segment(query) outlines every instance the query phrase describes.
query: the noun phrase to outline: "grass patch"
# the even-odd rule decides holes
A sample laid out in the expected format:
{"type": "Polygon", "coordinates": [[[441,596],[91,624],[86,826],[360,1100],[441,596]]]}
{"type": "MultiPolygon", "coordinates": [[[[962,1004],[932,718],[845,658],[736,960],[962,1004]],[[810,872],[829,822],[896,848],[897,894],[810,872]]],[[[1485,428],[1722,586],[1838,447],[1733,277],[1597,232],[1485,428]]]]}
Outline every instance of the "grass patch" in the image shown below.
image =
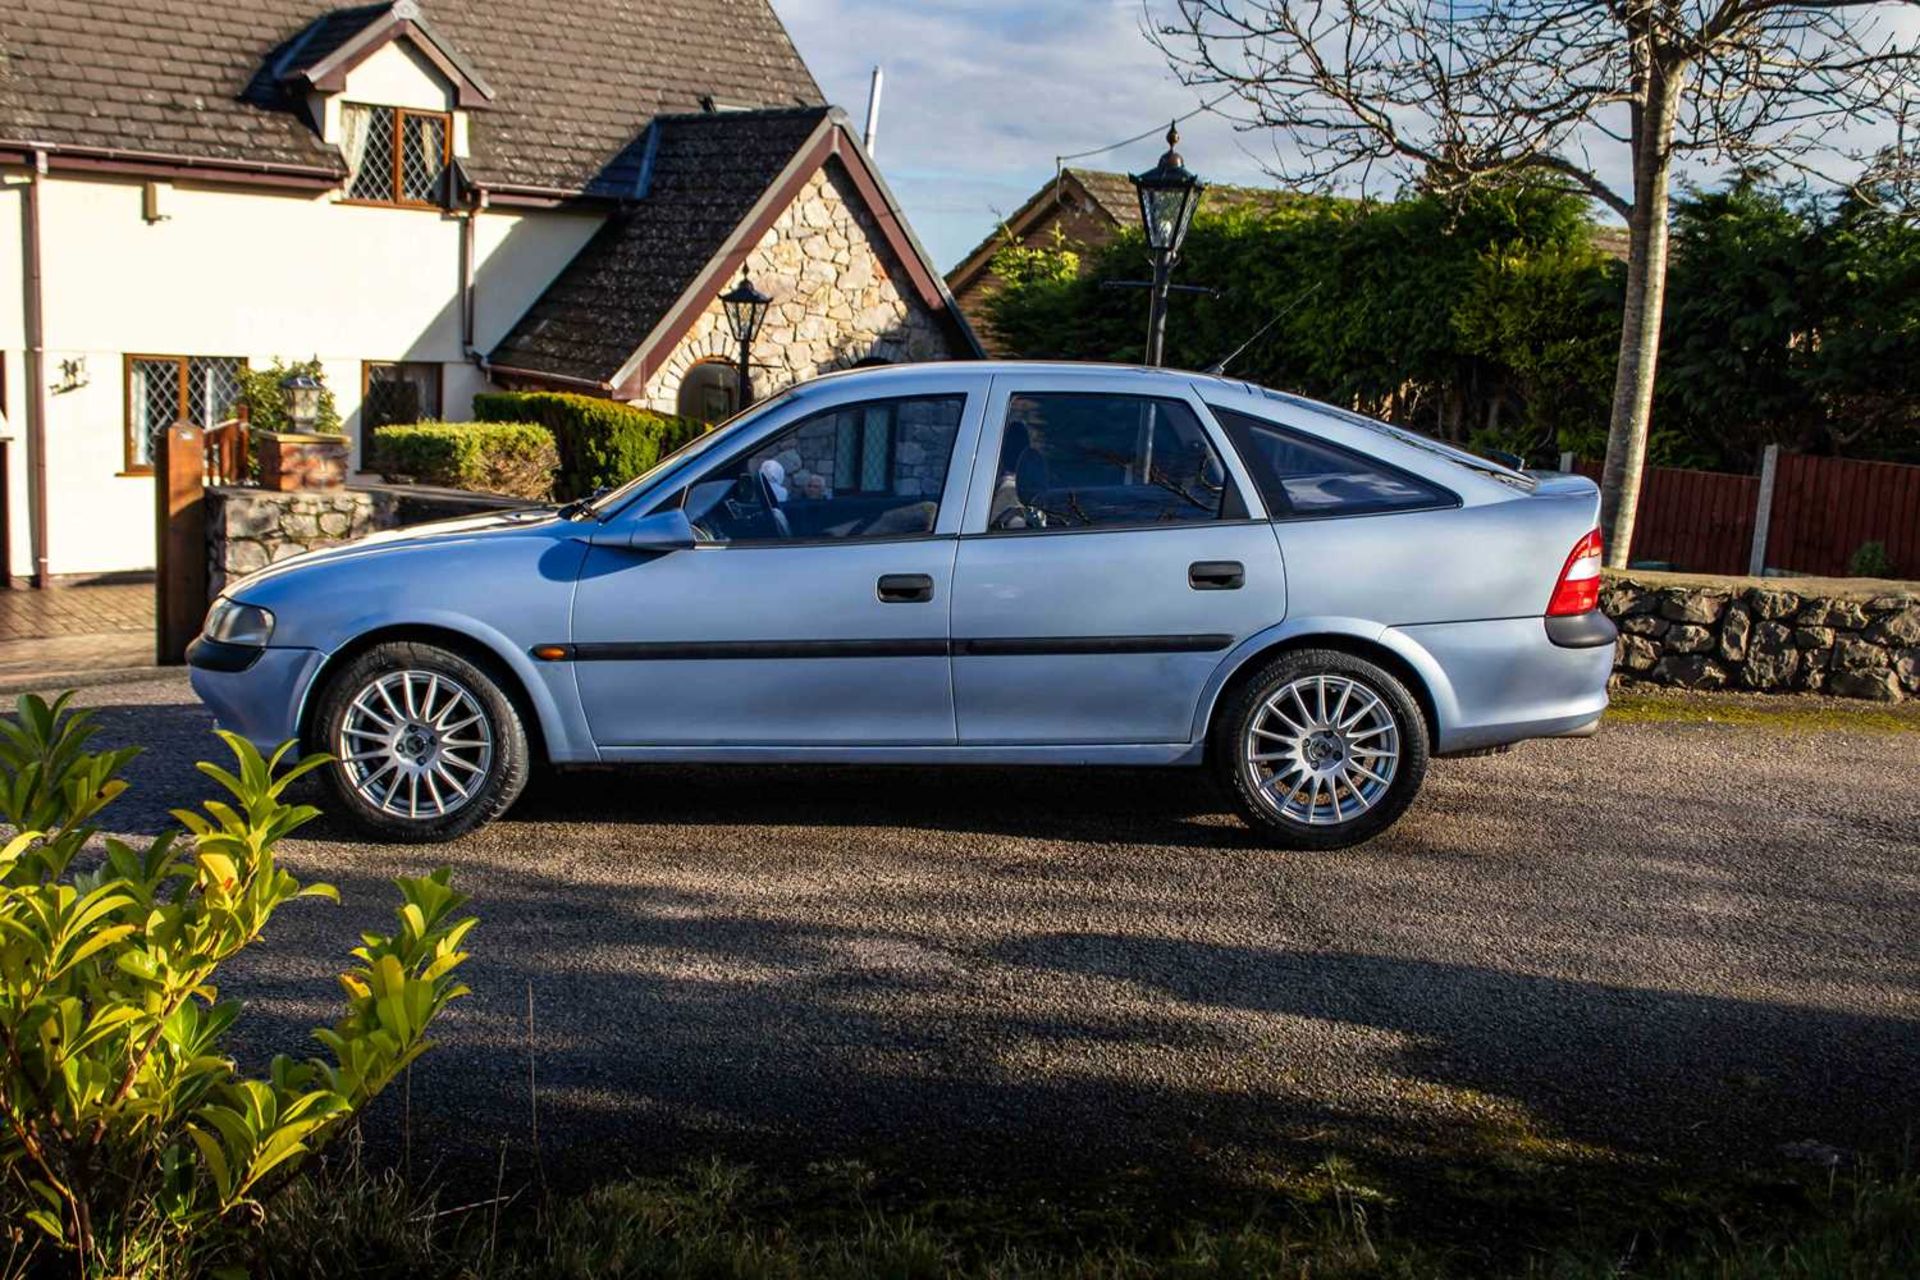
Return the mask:
{"type": "Polygon", "coordinates": [[[1920,701],[1883,704],[1799,695],[1703,693],[1632,686],[1614,691],[1605,717],[1608,723],[1709,723],[1790,733],[1846,732],[1859,733],[1920,733],[1920,701]]]}
{"type": "Polygon", "coordinates": [[[1437,1199],[1385,1190],[1345,1161],[1330,1159],[1291,1178],[1222,1198],[1127,1183],[1077,1188],[1064,1200],[1008,1187],[939,1193],[910,1182],[889,1190],[866,1166],[835,1163],[783,1180],[715,1162],[664,1178],[631,1179],[544,1203],[529,1190],[500,1202],[449,1205],[355,1166],[337,1169],[278,1205],[255,1274],[287,1280],[344,1276],[553,1280],[623,1277],[860,1278],[976,1277],[997,1280],[1109,1277],[1287,1276],[1299,1279],[1501,1277],[1577,1280],[1632,1276],[1682,1280],[1837,1280],[1920,1275],[1920,1180],[1907,1173],[1663,1184],[1646,1172],[1631,1193],[1604,1181],[1569,1184],[1542,1177],[1535,1205],[1507,1204],[1494,1225],[1461,1222],[1437,1199]]]}

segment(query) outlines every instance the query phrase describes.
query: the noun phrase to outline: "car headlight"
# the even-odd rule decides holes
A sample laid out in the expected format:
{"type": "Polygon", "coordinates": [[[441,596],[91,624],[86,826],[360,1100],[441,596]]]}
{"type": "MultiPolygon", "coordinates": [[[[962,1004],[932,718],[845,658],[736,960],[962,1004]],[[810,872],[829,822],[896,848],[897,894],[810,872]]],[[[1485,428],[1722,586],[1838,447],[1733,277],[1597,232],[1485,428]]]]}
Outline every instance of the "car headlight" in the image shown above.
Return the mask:
{"type": "Polygon", "coordinates": [[[217,600],[208,613],[202,632],[208,639],[223,643],[253,647],[265,647],[270,641],[275,626],[272,612],[259,607],[239,603],[223,596],[217,600]]]}

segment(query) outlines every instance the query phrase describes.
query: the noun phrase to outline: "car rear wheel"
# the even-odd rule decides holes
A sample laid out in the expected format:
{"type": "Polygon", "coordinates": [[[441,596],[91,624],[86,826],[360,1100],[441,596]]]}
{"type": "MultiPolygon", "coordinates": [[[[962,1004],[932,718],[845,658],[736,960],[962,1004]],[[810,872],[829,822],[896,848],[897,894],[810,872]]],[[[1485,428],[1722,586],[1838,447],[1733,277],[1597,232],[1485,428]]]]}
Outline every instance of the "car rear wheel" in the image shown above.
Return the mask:
{"type": "Polygon", "coordinates": [[[462,655],[436,646],[411,641],[380,644],[351,660],[326,686],[314,722],[314,747],[335,757],[324,773],[336,802],[335,809],[371,833],[390,839],[419,842],[445,841],[469,832],[503,814],[525,787],[529,770],[529,743],[519,713],[495,676],[462,655]]]}
{"type": "Polygon", "coordinates": [[[1394,823],[1412,801],[1424,778],[1429,752],[1425,722],[1414,699],[1399,679],[1376,664],[1340,650],[1306,649],[1281,654],[1238,688],[1216,720],[1210,756],[1222,783],[1251,827],[1284,848],[1339,849],[1365,841],[1394,823]]]}

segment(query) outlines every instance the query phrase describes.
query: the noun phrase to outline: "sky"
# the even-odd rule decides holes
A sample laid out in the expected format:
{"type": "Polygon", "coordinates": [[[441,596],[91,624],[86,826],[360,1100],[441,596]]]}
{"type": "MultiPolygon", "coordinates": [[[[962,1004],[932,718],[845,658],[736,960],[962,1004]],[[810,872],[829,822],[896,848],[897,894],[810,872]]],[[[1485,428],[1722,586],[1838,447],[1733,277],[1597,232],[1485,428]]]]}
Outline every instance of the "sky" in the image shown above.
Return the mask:
{"type": "MultiPolygon", "coordinates": [[[[877,61],[886,73],[875,150],[879,164],[929,254],[943,271],[956,264],[1054,174],[1057,156],[1098,148],[1153,129],[1145,140],[1071,164],[1132,173],[1151,167],[1164,149],[1165,123],[1201,105],[1197,93],[1180,85],[1144,32],[1143,0],[772,0],[829,101],[846,109],[858,130],[865,117],[870,72],[877,61]]],[[[1189,167],[1210,182],[1273,185],[1261,162],[1275,157],[1272,134],[1238,132],[1227,119],[1208,112],[1181,125],[1181,151],[1189,167]]],[[[1625,149],[1602,145],[1593,155],[1602,177],[1621,191],[1627,185],[1625,149]]],[[[1909,40],[1920,31],[1920,6],[1893,6],[1890,30],[1909,40]]],[[[1709,184],[1718,174],[1698,165],[1684,176],[1709,184]]]]}
{"type": "MultiPolygon", "coordinates": [[[[1100,147],[1152,128],[1152,137],[1117,151],[1072,162],[1084,167],[1133,172],[1151,168],[1163,150],[1166,122],[1197,107],[1199,99],[1175,80],[1162,57],[1143,35],[1140,0],[1023,0],[1019,3],[951,0],[774,0],[775,7],[830,101],[848,110],[857,130],[865,119],[870,71],[877,60],[885,69],[876,151],[880,167],[933,260],[943,270],[952,267],[1055,173],[1055,156],[1100,147]]],[[[1242,139],[1225,120],[1205,114],[1181,126],[1182,152],[1189,166],[1209,181],[1266,184],[1257,155],[1260,138],[1242,139]]]]}

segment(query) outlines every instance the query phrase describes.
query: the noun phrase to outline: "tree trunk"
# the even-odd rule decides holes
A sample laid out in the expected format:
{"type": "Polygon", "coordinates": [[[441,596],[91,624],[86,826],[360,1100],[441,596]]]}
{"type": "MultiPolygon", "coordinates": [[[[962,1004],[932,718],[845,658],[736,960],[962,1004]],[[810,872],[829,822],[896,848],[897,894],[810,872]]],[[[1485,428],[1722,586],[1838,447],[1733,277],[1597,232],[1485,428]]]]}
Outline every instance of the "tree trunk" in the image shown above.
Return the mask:
{"type": "Polygon", "coordinates": [[[1680,87],[1680,72],[1654,64],[1649,71],[1645,105],[1636,110],[1632,138],[1634,178],[1633,208],[1629,221],[1630,243],[1620,345],[1601,489],[1601,526],[1605,533],[1605,564],[1623,568],[1628,562],[1646,453],[1663,312],[1668,255],[1668,217],[1672,135],[1680,87]]]}

